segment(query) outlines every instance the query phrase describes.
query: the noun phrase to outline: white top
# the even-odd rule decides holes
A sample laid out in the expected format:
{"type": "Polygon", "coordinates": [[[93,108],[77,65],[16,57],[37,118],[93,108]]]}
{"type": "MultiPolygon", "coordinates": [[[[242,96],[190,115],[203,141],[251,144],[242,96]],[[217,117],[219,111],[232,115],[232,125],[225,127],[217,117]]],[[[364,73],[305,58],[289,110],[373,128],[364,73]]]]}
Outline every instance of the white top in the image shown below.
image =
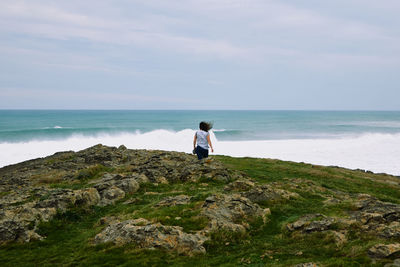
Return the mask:
{"type": "Polygon", "coordinates": [[[208,149],[209,147],[207,139],[207,136],[210,134],[207,132],[202,130],[198,130],[196,133],[197,141],[197,145],[205,149],[208,149]]]}

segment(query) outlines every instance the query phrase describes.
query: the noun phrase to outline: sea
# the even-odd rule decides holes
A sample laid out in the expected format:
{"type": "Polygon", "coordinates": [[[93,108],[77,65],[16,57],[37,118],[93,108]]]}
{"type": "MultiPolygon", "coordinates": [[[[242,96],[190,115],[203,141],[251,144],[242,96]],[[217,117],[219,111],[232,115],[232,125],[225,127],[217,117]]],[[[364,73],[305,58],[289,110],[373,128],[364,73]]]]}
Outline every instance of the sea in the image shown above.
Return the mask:
{"type": "Polygon", "coordinates": [[[40,157],[48,156],[60,151],[78,151],[97,144],[116,146],[124,145],[131,149],[151,149],[186,152],[191,153],[193,146],[193,138],[200,121],[212,122],[211,138],[215,151],[211,155],[227,155],[235,157],[248,157],[269,158],[329,166],[337,166],[400,176],[400,111],[268,111],[176,110],[0,110],[0,167],[40,157]]]}

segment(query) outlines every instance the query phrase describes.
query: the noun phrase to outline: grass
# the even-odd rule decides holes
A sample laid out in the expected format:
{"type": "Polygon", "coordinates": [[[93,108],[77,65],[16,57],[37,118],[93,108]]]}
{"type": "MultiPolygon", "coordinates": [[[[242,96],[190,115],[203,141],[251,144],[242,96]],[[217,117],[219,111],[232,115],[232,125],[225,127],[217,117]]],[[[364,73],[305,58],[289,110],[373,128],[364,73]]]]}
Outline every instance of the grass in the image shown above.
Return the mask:
{"type": "MultiPolygon", "coordinates": [[[[100,217],[109,216],[116,216],[122,219],[137,218],[141,217],[167,225],[179,225],[189,232],[201,229],[208,223],[204,218],[199,217],[200,205],[209,195],[223,191],[224,183],[205,178],[197,182],[153,185],[149,183],[142,185],[139,191],[126,197],[115,205],[82,209],[76,207],[63,214],[58,214],[52,221],[40,224],[40,234],[47,237],[44,241],[38,241],[26,244],[15,244],[0,247],[0,260],[3,266],[52,266],[56,265],[71,266],[202,266],[291,266],[299,263],[314,262],[324,266],[382,266],[391,260],[384,260],[374,263],[365,252],[373,245],[384,241],[372,236],[362,235],[355,229],[349,229],[348,242],[339,248],[330,233],[314,233],[307,235],[298,235],[287,232],[285,225],[308,213],[320,213],[331,216],[344,216],[352,207],[351,203],[346,201],[330,206],[323,205],[323,201],[338,191],[350,194],[366,193],[385,201],[400,203],[400,191],[396,185],[380,182],[394,177],[349,170],[335,167],[324,167],[307,164],[265,159],[218,157],[216,158],[232,169],[239,171],[262,184],[275,183],[283,187],[297,192],[302,197],[285,201],[260,203],[262,207],[271,208],[271,213],[266,224],[262,224],[259,220],[252,221],[249,232],[236,234],[224,232],[211,233],[211,239],[205,243],[207,254],[193,257],[182,256],[172,252],[156,250],[144,250],[131,245],[119,247],[108,244],[94,246],[91,242],[96,234],[104,227],[99,224],[100,217]],[[192,197],[191,203],[172,207],[155,207],[163,197],[184,194],[192,197]],[[295,179],[303,182],[304,186],[299,189],[291,188],[291,182],[295,179]],[[128,204],[123,204],[128,200],[135,200],[128,204]]],[[[109,170],[100,165],[77,173],[82,185],[109,170]]]]}

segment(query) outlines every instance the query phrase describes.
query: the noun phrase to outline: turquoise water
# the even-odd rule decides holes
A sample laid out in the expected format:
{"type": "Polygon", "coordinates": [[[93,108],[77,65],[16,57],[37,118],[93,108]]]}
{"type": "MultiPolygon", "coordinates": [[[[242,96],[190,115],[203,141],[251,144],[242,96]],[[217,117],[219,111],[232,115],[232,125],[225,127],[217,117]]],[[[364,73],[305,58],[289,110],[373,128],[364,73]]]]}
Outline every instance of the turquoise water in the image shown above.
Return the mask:
{"type": "Polygon", "coordinates": [[[0,110],[0,167],[30,159],[47,156],[59,151],[73,150],[77,151],[100,143],[111,146],[118,146],[122,144],[131,149],[157,149],[190,153],[193,148],[193,137],[200,121],[211,121],[215,124],[211,136],[215,152],[211,154],[220,154],[238,157],[244,156],[266,158],[271,158],[324,165],[333,165],[356,169],[357,168],[400,175],[400,165],[397,161],[400,157],[400,112],[352,111],[97,111],[29,110],[0,110]]]}
{"type": "Polygon", "coordinates": [[[41,110],[0,110],[0,143],[21,142],[36,140],[58,140],[77,135],[84,136],[94,136],[103,134],[116,135],[122,133],[145,133],[161,129],[178,132],[187,129],[197,129],[199,122],[203,120],[214,122],[214,132],[217,139],[223,141],[264,140],[337,138],[372,133],[396,134],[400,132],[400,111],[260,111],[85,111],[41,110]]]}

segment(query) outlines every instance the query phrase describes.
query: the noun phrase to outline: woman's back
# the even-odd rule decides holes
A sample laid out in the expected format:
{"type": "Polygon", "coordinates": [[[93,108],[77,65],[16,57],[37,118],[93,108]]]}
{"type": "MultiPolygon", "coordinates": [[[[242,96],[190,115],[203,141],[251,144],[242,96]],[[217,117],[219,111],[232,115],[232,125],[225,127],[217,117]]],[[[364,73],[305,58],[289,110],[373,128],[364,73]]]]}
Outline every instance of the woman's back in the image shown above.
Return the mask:
{"type": "Polygon", "coordinates": [[[198,130],[196,133],[197,139],[197,145],[205,149],[208,149],[209,147],[207,139],[207,136],[210,134],[207,132],[202,130],[198,130]]]}

